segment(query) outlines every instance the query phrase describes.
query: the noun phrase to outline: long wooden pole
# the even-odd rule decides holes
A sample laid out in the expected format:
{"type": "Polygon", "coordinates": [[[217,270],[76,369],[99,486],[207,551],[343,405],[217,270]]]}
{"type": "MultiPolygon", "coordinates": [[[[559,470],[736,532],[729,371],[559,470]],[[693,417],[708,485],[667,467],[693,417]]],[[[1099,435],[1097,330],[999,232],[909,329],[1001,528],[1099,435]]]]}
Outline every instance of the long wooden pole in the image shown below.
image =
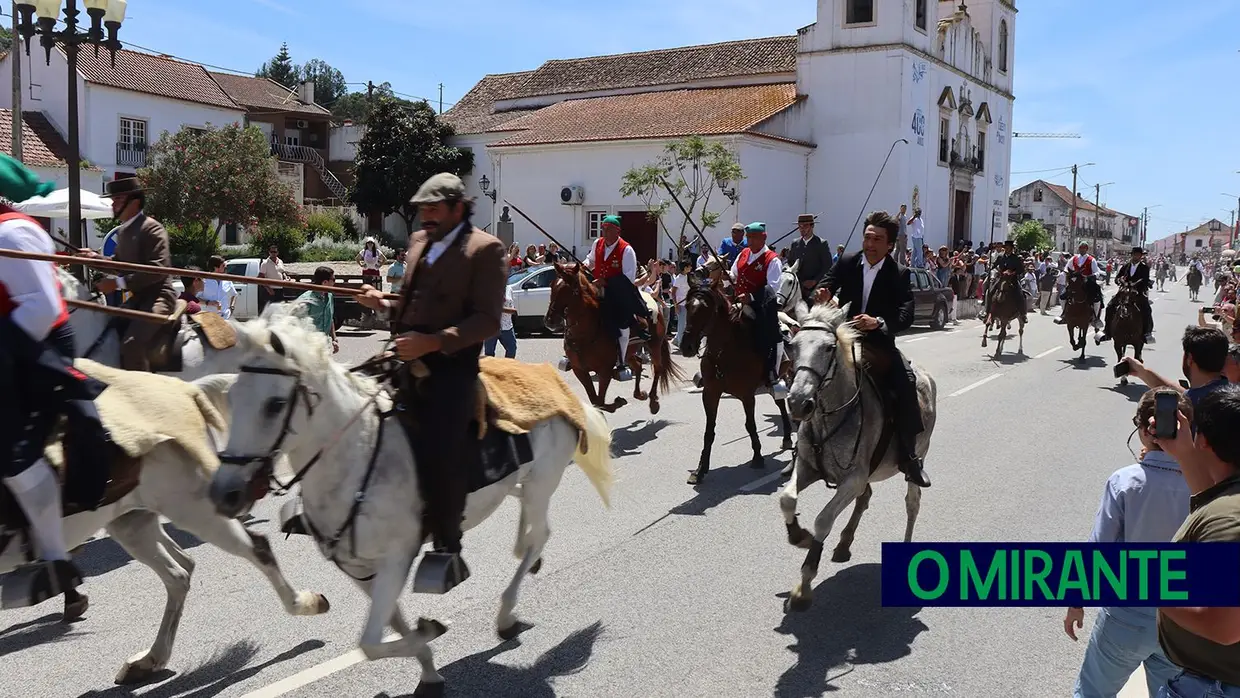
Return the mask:
{"type": "MultiPolygon", "coordinates": [[[[366,294],[362,290],[345,287],[319,285],[293,281],[252,277],[220,273],[117,261],[103,258],[78,255],[50,255],[16,250],[0,249],[0,257],[5,257],[50,262],[57,264],[82,265],[112,271],[148,273],[185,277],[249,283],[307,291],[313,291],[351,296],[361,296],[366,294]]],[[[401,296],[394,294],[384,294],[385,299],[399,300],[401,296]]]]}
{"type": "Polygon", "coordinates": [[[73,299],[65,299],[66,305],[78,309],[102,313],[157,324],[168,324],[172,319],[168,316],[125,308],[105,306],[95,303],[73,299]]]}

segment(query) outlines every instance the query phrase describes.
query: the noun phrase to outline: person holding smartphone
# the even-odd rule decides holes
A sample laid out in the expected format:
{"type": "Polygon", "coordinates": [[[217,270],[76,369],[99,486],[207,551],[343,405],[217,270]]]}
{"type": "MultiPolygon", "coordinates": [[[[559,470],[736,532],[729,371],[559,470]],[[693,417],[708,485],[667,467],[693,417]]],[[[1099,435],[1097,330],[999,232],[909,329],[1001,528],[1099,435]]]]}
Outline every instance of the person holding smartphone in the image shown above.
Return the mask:
{"type": "Polygon", "coordinates": [[[1222,375],[1229,350],[1228,338],[1219,328],[1186,327],[1182,340],[1183,352],[1182,367],[1189,386],[1182,387],[1147,368],[1133,357],[1126,357],[1119,363],[1128,365],[1130,373],[1151,388],[1168,387],[1183,391],[1195,406],[1203,396],[1227,384],[1227,379],[1222,375]]]}

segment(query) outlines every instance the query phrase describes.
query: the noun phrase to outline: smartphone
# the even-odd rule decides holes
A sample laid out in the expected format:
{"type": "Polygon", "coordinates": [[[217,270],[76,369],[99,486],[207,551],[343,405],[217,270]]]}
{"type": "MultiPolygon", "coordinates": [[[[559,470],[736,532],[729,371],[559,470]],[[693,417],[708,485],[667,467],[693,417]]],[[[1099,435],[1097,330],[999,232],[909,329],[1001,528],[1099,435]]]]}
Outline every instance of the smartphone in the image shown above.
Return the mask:
{"type": "Polygon", "coordinates": [[[1212,314],[1215,312],[1215,308],[1211,306],[1205,306],[1199,310],[1203,313],[1208,314],[1212,314]]]}
{"type": "Polygon", "coordinates": [[[1120,362],[1113,367],[1114,377],[1119,378],[1131,374],[1131,365],[1126,362],[1120,362]]]}
{"type": "Polygon", "coordinates": [[[1173,439],[1177,436],[1178,418],[1178,396],[1167,393],[1159,393],[1155,399],[1155,429],[1154,436],[1159,439],[1173,439]]]}

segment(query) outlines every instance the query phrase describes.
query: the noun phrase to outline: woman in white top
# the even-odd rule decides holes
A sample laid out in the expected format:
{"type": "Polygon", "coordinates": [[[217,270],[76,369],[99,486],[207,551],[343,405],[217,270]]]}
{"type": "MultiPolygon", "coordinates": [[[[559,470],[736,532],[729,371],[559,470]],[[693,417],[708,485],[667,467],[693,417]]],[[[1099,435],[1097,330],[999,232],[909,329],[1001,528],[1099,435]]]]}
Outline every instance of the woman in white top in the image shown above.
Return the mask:
{"type": "MultiPolygon", "coordinates": [[[[203,281],[203,289],[199,296],[203,306],[203,310],[218,314],[225,319],[230,319],[235,306],[238,294],[231,281],[224,281],[208,279],[203,281]]],[[[213,255],[210,259],[208,265],[209,271],[216,273],[226,273],[225,261],[221,256],[213,255]]]]}
{"type": "Polygon", "coordinates": [[[363,283],[371,286],[376,289],[382,289],[382,284],[380,272],[382,266],[387,265],[387,260],[379,249],[377,241],[374,237],[367,237],[364,242],[363,250],[358,254],[356,260],[362,268],[363,283]]]}

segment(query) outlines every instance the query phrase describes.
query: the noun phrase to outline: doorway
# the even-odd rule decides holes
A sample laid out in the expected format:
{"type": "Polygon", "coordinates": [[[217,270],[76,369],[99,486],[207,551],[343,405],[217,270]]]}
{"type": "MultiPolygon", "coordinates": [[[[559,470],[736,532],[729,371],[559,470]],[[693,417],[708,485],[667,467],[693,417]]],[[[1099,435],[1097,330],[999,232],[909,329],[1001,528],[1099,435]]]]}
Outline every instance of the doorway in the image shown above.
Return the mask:
{"type": "Polygon", "coordinates": [[[953,222],[953,248],[963,242],[970,239],[969,232],[971,220],[971,192],[956,189],[954,199],[953,222]]]}
{"type": "Polygon", "coordinates": [[[633,247],[637,257],[639,268],[645,265],[648,260],[659,257],[658,252],[658,219],[649,217],[646,211],[625,211],[619,213],[621,220],[622,237],[633,247]]]}

